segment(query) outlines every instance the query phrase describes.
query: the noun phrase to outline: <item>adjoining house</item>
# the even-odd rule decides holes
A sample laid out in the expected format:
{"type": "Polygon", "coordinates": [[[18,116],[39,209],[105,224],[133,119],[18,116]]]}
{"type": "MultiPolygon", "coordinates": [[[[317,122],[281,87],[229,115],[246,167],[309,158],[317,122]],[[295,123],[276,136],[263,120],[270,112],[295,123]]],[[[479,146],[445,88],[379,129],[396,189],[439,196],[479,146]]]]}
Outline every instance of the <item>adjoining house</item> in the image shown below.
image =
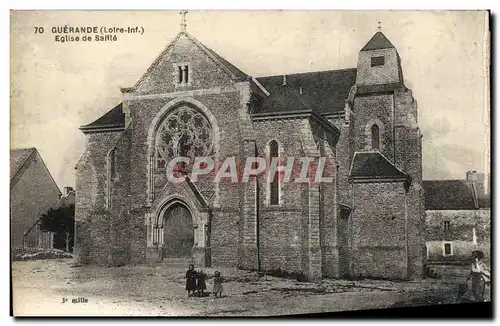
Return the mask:
{"type": "Polygon", "coordinates": [[[424,181],[426,216],[426,237],[427,259],[429,263],[440,263],[444,262],[463,263],[469,261],[472,250],[482,250],[488,260],[490,256],[490,246],[491,242],[490,233],[491,224],[490,201],[489,191],[485,190],[485,174],[474,171],[468,171],[465,180],[434,180],[424,181]]]}
{"type": "Polygon", "coordinates": [[[23,149],[11,149],[10,154],[10,215],[11,237],[11,248],[34,247],[38,247],[40,242],[48,235],[43,235],[37,226],[39,218],[51,208],[57,208],[61,197],[61,192],[36,148],[27,148],[23,149]]]}

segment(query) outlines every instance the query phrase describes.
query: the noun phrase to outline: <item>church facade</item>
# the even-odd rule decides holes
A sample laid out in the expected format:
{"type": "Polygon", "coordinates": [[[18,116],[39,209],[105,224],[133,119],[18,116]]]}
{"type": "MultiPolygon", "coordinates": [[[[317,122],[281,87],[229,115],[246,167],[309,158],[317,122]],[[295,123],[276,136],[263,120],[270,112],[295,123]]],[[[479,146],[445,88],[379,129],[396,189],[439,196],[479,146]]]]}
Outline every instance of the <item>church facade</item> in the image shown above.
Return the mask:
{"type": "Polygon", "coordinates": [[[425,214],[422,184],[422,137],[418,125],[417,104],[404,82],[399,53],[381,31],[377,32],[360,51],[357,68],[254,78],[243,72],[183,30],[162,52],[133,87],[122,89],[123,101],[94,122],[80,128],[86,137],[86,149],[76,166],[75,260],[81,264],[103,264],[115,266],[165,260],[171,257],[190,257],[196,266],[233,266],[245,269],[274,270],[278,269],[305,274],[312,280],[328,277],[372,277],[392,279],[411,279],[421,277],[423,272],[425,214]],[[215,183],[213,179],[228,158],[234,158],[238,169],[243,167],[248,158],[259,158],[282,165],[306,159],[323,163],[330,182],[318,182],[312,178],[305,182],[285,181],[277,171],[273,179],[263,174],[250,176],[246,182],[227,178],[215,183]],[[180,157],[209,157],[216,164],[209,172],[193,176],[184,172],[193,170],[192,164],[184,164],[178,175],[182,182],[171,182],[168,175],[170,161],[180,157]]]}

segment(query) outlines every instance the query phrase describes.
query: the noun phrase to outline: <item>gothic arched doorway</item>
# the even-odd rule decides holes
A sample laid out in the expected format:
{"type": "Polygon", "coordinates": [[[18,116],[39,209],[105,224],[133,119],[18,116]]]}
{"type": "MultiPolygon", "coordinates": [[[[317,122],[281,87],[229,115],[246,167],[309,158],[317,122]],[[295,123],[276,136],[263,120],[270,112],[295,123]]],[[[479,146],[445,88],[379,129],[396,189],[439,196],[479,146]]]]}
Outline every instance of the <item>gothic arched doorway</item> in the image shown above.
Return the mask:
{"type": "Polygon", "coordinates": [[[174,257],[178,258],[183,257],[192,257],[192,250],[194,243],[194,232],[192,216],[188,208],[184,205],[180,203],[175,203],[169,207],[164,213],[163,218],[163,257],[174,257]]]}

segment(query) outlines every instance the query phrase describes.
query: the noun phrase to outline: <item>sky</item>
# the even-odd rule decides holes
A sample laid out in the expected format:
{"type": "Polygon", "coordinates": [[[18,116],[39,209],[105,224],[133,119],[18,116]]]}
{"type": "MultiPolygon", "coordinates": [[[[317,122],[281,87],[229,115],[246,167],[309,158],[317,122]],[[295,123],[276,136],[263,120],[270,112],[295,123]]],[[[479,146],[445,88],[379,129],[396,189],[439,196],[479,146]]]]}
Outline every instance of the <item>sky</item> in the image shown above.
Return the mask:
{"type": "MultiPolygon", "coordinates": [[[[486,41],[488,21],[483,11],[432,12],[428,11],[213,11],[190,11],[187,16],[187,31],[243,71],[254,77],[356,67],[358,52],[375,33],[380,22],[384,33],[400,53],[406,87],[411,88],[418,103],[419,124],[423,134],[423,165],[424,179],[463,179],[467,170],[489,171],[489,82],[488,75],[489,49],[486,41]]],[[[26,11],[11,13],[11,148],[36,147],[59,186],[74,186],[75,165],[85,149],[85,137],[77,127],[94,121],[122,100],[120,87],[132,86],[180,30],[180,16],[178,11],[26,11]],[[144,34],[119,35],[116,42],[57,43],[51,28],[69,26],[139,26],[144,28],[144,34]]]]}

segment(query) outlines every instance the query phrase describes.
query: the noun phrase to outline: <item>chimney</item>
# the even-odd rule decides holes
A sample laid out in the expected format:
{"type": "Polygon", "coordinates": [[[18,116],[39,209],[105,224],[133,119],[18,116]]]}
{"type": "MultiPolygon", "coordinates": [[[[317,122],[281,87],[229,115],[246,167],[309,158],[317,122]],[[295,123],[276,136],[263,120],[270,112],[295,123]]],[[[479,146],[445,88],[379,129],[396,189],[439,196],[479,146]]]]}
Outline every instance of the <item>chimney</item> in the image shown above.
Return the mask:
{"type": "Polygon", "coordinates": [[[483,197],[486,195],[485,186],[485,174],[483,173],[477,173],[476,190],[477,188],[478,195],[479,197],[483,197]]]}
{"type": "MultiPolygon", "coordinates": [[[[478,178],[477,171],[473,170],[475,171],[468,171],[466,174],[466,181],[470,186],[472,191],[473,197],[474,202],[477,209],[479,207],[478,198],[480,195],[477,183],[478,178]]],[[[483,189],[484,191],[484,186],[483,189]]]]}
{"type": "Polygon", "coordinates": [[[477,171],[468,171],[466,174],[466,181],[468,182],[475,183],[477,180],[477,171]]]}

